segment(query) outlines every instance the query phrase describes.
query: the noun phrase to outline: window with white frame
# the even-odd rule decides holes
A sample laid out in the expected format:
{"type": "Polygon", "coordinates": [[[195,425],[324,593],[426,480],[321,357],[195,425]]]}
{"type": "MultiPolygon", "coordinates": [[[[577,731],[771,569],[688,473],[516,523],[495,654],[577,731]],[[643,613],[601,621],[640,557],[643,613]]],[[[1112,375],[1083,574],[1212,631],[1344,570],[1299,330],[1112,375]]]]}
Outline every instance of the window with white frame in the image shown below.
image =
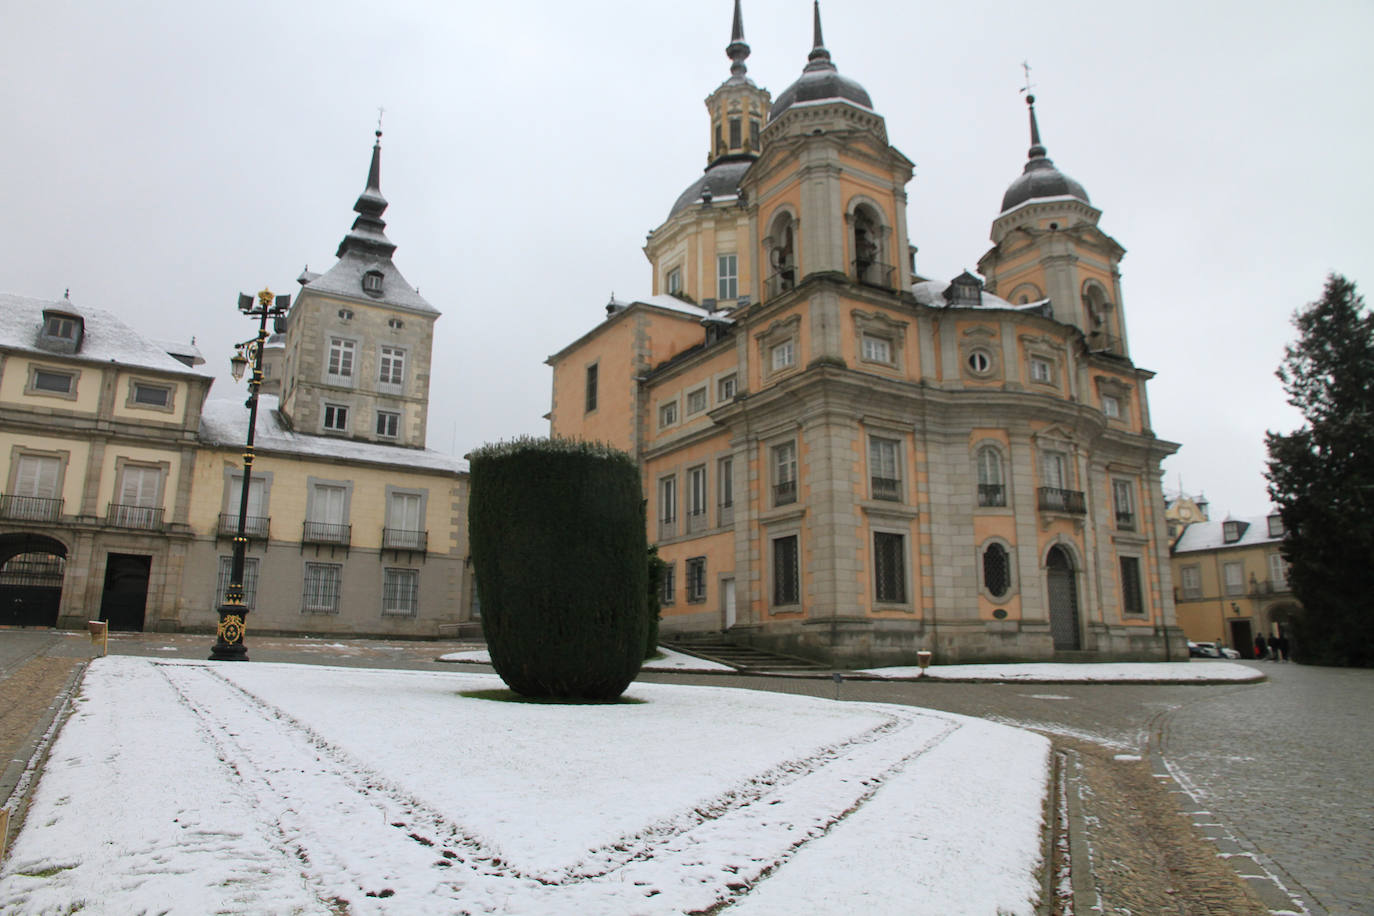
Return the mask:
{"type": "Polygon", "coordinates": [[[659,500],[659,512],[660,538],[672,537],[676,535],[677,505],[676,475],[669,475],[660,479],[658,488],[659,500]]]}
{"type": "Polygon", "coordinates": [[[1274,590],[1286,590],[1288,586],[1288,575],[1289,565],[1280,552],[1275,551],[1268,554],[1269,578],[1274,590]]]}
{"type": "Polygon", "coordinates": [[[1274,514],[1267,517],[1267,528],[1269,537],[1282,537],[1285,532],[1281,516],[1274,514]]]}
{"type": "Polygon", "coordinates": [[[861,336],[861,356],[863,361],[887,364],[892,364],[892,344],[890,338],[866,333],[861,336]]]}
{"type": "Polygon", "coordinates": [[[800,598],[799,537],[795,534],[772,538],[773,606],[799,604],[800,598]]]}
{"type": "Polygon", "coordinates": [[[53,499],[57,497],[62,465],[61,459],[55,456],[21,454],[16,461],[14,483],[10,495],[27,498],[53,499]]]}
{"type": "Polygon", "coordinates": [[[345,485],[318,483],[312,483],[308,496],[307,515],[304,528],[304,535],[307,541],[316,542],[348,544],[351,532],[347,523],[348,507],[348,492],[345,485]]]}
{"type": "Polygon", "coordinates": [[[683,290],[682,285],[682,273],[680,268],[673,268],[668,273],[666,277],[666,290],[668,294],[676,296],[681,294],[683,290]]]}
{"type": "MultiPolygon", "coordinates": [[[[254,609],[256,604],[256,595],[259,573],[259,559],[255,557],[245,557],[243,573],[244,605],[250,611],[254,609]]],[[[220,556],[219,561],[215,605],[217,607],[226,603],[228,590],[232,577],[232,556],[220,556]]]]}
{"type": "Polygon", "coordinates": [[[1042,452],[1041,459],[1041,483],[1043,487],[1059,490],[1069,489],[1068,459],[1066,453],[1050,450],[1042,452]]]}
{"type": "MultiPolygon", "coordinates": [[[[245,516],[245,532],[266,537],[268,528],[267,511],[267,481],[261,477],[255,476],[249,479],[247,509],[245,516]]],[[[225,529],[236,533],[238,529],[239,508],[242,502],[243,474],[230,474],[227,480],[226,504],[229,511],[225,513],[225,529]]]]}
{"type": "Polygon", "coordinates": [[[1031,357],[1030,362],[1030,373],[1032,381],[1048,384],[1053,383],[1053,364],[1047,359],[1040,357],[1031,357]]]}
{"type": "Polygon", "coordinates": [[[775,506],[796,502],[798,494],[796,442],[790,441],[772,447],[773,484],[774,496],[773,502],[775,506]]]}
{"type": "Polygon", "coordinates": [[[305,568],[302,601],[302,613],[313,613],[335,614],[339,612],[342,575],[342,564],[306,563],[305,568]]]}
{"type": "Polygon", "coordinates": [[[1180,581],[1182,597],[1186,599],[1200,599],[1202,595],[1200,568],[1195,565],[1181,567],[1180,581]]]}
{"type": "Polygon", "coordinates": [[[675,425],[678,421],[678,405],[676,401],[670,401],[659,406],[659,425],[661,428],[675,425]]]}
{"type": "Polygon", "coordinates": [[[1243,564],[1239,562],[1230,562],[1223,565],[1226,594],[1231,596],[1244,594],[1244,581],[1243,564]]]}
{"type": "Polygon", "coordinates": [[[706,410],[707,404],[707,392],[704,386],[688,392],[686,396],[686,412],[688,416],[700,413],[706,410]]]}
{"type": "Polygon", "coordinates": [[[1116,395],[1103,395],[1101,399],[1103,414],[1109,418],[1118,419],[1121,417],[1122,413],[1121,401],[1116,395]]]}
{"type": "Polygon", "coordinates": [[[905,571],[905,535],[885,532],[875,532],[873,538],[875,586],[875,600],[879,602],[902,603],[906,602],[905,571]]]}
{"type": "Polygon", "coordinates": [[[1113,501],[1116,524],[1119,529],[1126,530],[1136,530],[1136,521],[1134,505],[1134,486],[1130,481],[1122,480],[1112,480],[1113,501]]]}
{"type": "Polygon", "coordinates": [[[773,346],[770,351],[770,366],[773,371],[778,371],[793,366],[795,362],[795,340],[788,339],[773,346]]]}
{"type": "Polygon", "coordinates": [[[685,568],[686,582],[686,600],[690,603],[698,603],[706,601],[706,557],[694,557],[686,560],[685,568]]]}
{"type": "Polygon", "coordinates": [[[376,414],[376,436],[384,438],[397,438],[399,434],[399,427],[401,416],[399,412],[383,410],[378,410],[376,414]]]}
{"type": "Polygon", "coordinates": [[[738,296],[737,257],[734,253],[718,255],[718,281],[717,298],[723,300],[735,300],[738,296]]]}
{"type": "Polygon", "coordinates": [[[401,387],[404,382],[405,358],[405,350],[399,347],[387,346],[381,346],[379,357],[379,384],[393,388],[401,387]]]}
{"type": "Polygon", "coordinates": [[[703,465],[689,469],[687,473],[689,505],[689,523],[696,527],[695,523],[699,521],[704,524],[707,512],[707,476],[706,469],[703,465]]]}
{"type": "Polygon", "coordinates": [[[418,610],[419,570],[411,568],[384,568],[382,606],[381,610],[384,615],[407,616],[417,616],[418,610]]]}
{"type": "Polygon", "coordinates": [[[380,271],[373,270],[365,272],[361,279],[362,290],[370,296],[377,297],[382,294],[384,278],[380,271]]]}
{"type": "Polygon", "coordinates": [[[737,393],[737,376],[733,373],[721,378],[717,384],[717,399],[719,403],[725,403],[733,400],[737,393]]]}
{"type": "Polygon", "coordinates": [[[356,344],[353,340],[337,337],[331,337],[329,347],[327,369],[327,381],[331,384],[352,386],[353,380],[356,351],[356,344]]]}
{"type": "Polygon", "coordinates": [[[719,524],[724,525],[733,522],[733,459],[728,456],[717,461],[717,474],[718,504],[720,517],[719,524]]]}
{"type": "Polygon", "coordinates": [[[1007,505],[1007,498],[1001,450],[989,445],[977,449],[976,458],[978,479],[977,506],[982,507],[1002,507],[1007,505]]]}
{"type": "Polygon", "coordinates": [[[129,464],[122,467],[118,505],[114,509],[113,523],[121,527],[154,528],[160,524],[161,504],[161,491],[164,472],[163,468],[129,464]]]}
{"type": "Polygon", "coordinates": [[[424,516],[424,499],[421,493],[392,490],[388,493],[386,527],[384,534],[384,546],[388,548],[410,550],[424,550],[427,545],[426,530],[424,516]]]}
{"type": "Polygon", "coordinates": [[[345,405],[325,403],[323,412],[322,425],[325,430],[343,432],[348,431],[348,418],[349,408],[345,405]]]}
{"type": "Polygon", "coordinates": [[[901,501],[900,456],[900,441],[893,439],[876,436],[869,436],[869,461],[871,489],[871,498],[875,499],[897,501],[901,501]]]}

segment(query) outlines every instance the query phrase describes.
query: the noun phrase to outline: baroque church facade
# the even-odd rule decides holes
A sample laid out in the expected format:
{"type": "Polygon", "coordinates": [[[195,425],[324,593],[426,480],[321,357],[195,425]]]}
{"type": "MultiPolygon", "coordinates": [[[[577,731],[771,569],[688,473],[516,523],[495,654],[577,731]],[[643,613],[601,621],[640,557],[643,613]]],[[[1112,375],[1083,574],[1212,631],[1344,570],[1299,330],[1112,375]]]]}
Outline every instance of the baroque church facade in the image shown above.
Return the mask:
{"type": "Polygon", "coordinates": [[[605,441],[631,453],[643,468],[649,538],[668,565],[661,596],[664,636],[725,633],[735,641],[844,666],[912,663],[917,649],[932,649],[938,662],[1008,659],[1183,659],[1188,654],[1174,614],[1159,462],[1178,447],[1153,434],[1145,388],[1151,373],[1130,360],[1119,270],[1123,248],[1103,231],[1086,191],[1054,166],[1039,136],[1029,95],[1031,145],[1024,171],[1007,189],[978,271],[941,282],[916,275],[907,231],[906,190],[914,165],[889,143],[884,119],[861,84],[839,72],[823,40],[817,4],[813,46],[799,78],[776,97],[750,79],[739,0],[729,45],[730,76],[708,96],[708,164],[646,241],[653,294],[607,305],[604,319],[553,356],[552,435],[605,441]]]}

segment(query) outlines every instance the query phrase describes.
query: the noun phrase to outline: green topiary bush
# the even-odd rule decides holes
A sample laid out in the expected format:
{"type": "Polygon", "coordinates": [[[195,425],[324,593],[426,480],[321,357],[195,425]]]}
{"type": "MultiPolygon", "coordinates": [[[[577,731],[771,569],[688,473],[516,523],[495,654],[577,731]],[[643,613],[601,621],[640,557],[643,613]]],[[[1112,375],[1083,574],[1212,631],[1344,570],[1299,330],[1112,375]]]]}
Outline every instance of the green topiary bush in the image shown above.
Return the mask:
{"type": "Polygon", "coordinates": [[[494,669],[512,690],[529,697],[611,700],[619,696],[639,672],[647,636],[647,547],[639,469],[628,455],[604,445],[553,439],[523,439],[484,447],[470,454],[471,484],[469,531],[485,636],[494,669]]]}

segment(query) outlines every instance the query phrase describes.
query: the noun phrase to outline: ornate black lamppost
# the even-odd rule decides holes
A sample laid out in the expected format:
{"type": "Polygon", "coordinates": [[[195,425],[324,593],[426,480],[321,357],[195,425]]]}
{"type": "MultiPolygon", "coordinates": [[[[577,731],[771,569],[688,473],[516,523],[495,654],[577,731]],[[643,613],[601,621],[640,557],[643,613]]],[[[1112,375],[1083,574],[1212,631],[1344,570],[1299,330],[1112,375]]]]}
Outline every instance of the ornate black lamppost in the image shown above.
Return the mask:
{"type": "Polygon", "coordinates": [[[244,572],[247,541],[246,528],[252,467],[254,459],[254,438],[262,375],[263,348],[268,337],[267,322],[269,317],[274,318],[274,328],[286,314],[290,303],[290,296],[276,295],[266,288],[257,294],[256,303],[252,296],[240,293],[238,307],[245,315],[259,318],[259,331],[255,338],[235,345],[235,354],[231,359],[231,371],[235,382],[242,378],[245,368],[251,363],[252,370],[249,382],[249,396],[245,404],[249,411],[249,421],[243,458],[244,464],[236,535],[234,539],[231,572],[224,603],[217,608],[219,618],[216,641],[209,658],[213,660],[248,661],[248,656],[243,641],[247,608],[244,598],[244,572]]]}

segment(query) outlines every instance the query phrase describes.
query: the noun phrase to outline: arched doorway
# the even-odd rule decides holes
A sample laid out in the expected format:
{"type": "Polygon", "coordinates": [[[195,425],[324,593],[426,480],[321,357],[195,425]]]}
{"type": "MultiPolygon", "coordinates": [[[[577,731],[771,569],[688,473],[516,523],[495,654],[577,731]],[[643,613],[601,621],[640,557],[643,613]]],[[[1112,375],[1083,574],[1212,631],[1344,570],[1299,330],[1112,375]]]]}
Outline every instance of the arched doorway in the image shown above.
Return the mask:
{"type": "Polygon", "coordinates": [[[1082,648],[1078,614],[1076,579],[1072,561],[1068,553],[1061,546],[1053,546],[1047,555],[1046,566],[1051,632],[1055,650],[1077,650],[1082,648]]]}
{"type": "Polygon", "coordinates": [[[53,627],[57,623],[67,555],[67,546],[52,538],[34,534],[12,534],[0,536],[0,624],[19,626],[53,627]]]}

